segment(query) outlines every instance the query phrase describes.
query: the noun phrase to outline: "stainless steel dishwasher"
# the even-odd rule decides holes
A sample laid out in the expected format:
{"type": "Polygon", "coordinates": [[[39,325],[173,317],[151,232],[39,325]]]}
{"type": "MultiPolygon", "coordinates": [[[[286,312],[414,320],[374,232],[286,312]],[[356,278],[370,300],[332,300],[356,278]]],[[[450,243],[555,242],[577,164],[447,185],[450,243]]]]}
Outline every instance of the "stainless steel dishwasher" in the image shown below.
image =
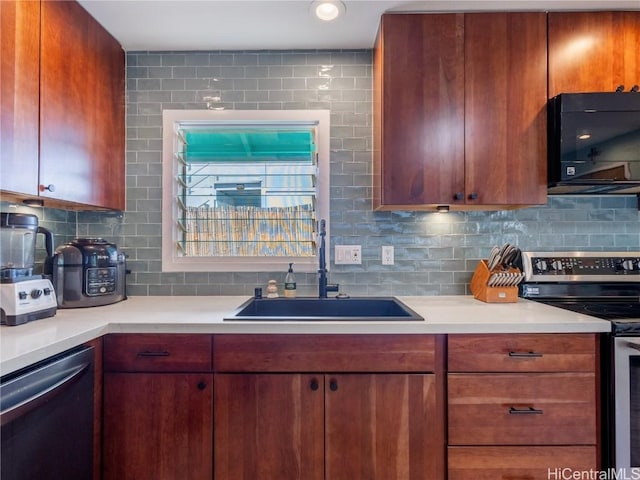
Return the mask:
{"type": "Polygon", "coordinates": [[[91,480],[93,475],[94,347],[80,347],[65,352],[33,365],[0,378],[0,433],[1,443],[0,454],[0,473],[2,480],[91,480]]]}

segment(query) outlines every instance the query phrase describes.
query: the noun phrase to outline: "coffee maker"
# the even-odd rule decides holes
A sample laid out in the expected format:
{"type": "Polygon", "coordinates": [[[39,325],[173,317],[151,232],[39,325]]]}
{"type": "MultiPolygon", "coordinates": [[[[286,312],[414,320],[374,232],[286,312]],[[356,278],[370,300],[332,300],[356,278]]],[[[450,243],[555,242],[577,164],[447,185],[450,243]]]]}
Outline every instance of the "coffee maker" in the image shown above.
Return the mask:
{"type": "Polygon", "coordinates": [[[40,274],[34,274],[36,239],[38,234],[44,234],[45,246],[48,256],[52,256],[53,246],[53,234],[48,230],[39,226],[37,216],[30,214],[1,212],[0,235],[0,323],[15,326],[34,320],[50,317],[56,314],[57,305],[56,296],[51,281],[40,274]]]}

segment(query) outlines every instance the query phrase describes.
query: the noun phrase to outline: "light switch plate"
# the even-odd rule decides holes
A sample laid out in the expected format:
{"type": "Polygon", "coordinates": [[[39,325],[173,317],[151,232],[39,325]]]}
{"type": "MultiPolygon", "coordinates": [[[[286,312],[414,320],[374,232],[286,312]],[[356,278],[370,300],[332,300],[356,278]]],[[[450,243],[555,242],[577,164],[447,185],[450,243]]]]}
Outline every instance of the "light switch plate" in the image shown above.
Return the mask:
{"type": "Polygon", "coordinates": [[[381,251],[382,257],[382,265],[394,265],[394,247],[392,246],[382,246],[382,253],[381,251]]]}
{"type": "Polygon", "coordinates": [[[362,263],[361,256],[361,245],[335,245],[335,253],[334,257],[336,265],[360,264],[362,263]]]}

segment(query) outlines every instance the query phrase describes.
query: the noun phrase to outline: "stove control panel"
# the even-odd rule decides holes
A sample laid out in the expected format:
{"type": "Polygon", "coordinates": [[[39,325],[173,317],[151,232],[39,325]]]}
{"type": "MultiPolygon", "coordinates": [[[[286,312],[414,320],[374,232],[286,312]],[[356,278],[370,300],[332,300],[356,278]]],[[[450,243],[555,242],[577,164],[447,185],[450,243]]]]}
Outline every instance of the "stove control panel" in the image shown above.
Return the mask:
{"type": "Polygon", "coordinates": [[[522,257],[526,281],[546,281],[550,282],[567,281],[604,281],[627,282],[640,282],[640,252],[617,252],[613,254],[604,252],[523,252],[522,257]]]}

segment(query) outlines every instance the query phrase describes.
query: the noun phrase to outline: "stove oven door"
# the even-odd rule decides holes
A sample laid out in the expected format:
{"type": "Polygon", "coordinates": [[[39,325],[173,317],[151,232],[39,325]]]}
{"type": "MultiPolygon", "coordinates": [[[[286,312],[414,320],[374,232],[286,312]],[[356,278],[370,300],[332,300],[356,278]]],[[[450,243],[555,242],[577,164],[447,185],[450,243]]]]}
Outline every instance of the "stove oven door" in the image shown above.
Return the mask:
{"type": "Polygon", "coordinates": [[[614,350],[615,412],[615,468],[620,469],[627,469],[630,474],[632,468],[640,468],[640,337],[614,337],[614,350]]]}

